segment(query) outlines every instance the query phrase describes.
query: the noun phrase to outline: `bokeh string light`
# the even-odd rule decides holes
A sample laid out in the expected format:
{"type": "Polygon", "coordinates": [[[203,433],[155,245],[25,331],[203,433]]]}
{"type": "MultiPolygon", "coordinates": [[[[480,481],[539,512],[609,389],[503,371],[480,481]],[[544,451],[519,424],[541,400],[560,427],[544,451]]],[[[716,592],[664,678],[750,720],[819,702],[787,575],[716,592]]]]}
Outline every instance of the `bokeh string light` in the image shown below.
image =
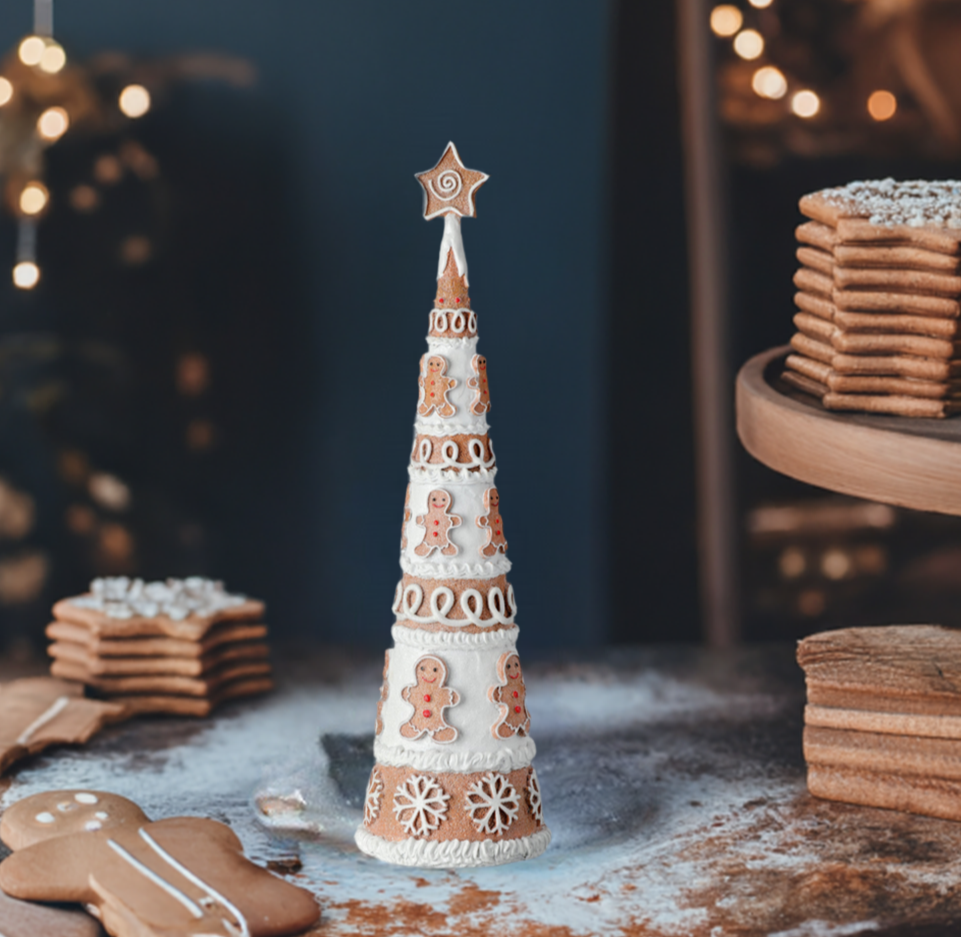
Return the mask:
{"type": "Polygon", "coordinates": [[[897,100],[894,94],[886,90],[876,90],[869,97],[867,103],[867,109],[869,114],[875,121],[882,122],[891,119],[895,114],[897,110],[897,100]]]}

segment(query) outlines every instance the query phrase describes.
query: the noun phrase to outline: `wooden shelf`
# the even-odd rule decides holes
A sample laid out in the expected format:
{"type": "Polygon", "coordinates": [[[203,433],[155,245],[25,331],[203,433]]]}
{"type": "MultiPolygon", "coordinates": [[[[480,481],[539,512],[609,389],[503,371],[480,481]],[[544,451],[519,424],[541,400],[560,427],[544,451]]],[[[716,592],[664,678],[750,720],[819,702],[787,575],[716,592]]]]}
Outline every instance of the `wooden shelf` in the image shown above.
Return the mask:
{"type": "Polygon", "coordinates": [[[961,516],[961,418],[940,419],[917,419],[826,411],[817,400],[792,389],[779,380],[789,347],[772,349],[749,360],[738,374],[736,385],[737,432],[746,449],[762,463],[784,474],[836,492],[915,509],[961,516]]]}

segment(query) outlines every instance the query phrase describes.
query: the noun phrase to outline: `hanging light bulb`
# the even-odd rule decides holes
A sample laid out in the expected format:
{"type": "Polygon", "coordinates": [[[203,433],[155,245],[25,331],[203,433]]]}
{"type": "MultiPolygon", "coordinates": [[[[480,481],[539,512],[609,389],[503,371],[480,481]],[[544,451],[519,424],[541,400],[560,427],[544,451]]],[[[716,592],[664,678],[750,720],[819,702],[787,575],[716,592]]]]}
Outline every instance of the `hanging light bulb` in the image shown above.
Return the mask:
{"type": "Polygon", "coordinates": [[[774,100],[782,98],[787,93],[787,81],[783,73],[774,66],[765,66],[758,69],[752,77],[752,88],[759,96],[774,100]]]}
{"type": "Polygon", "coordinates": [[[22,261],[17,263],[13,270],[13,282],[18,288],[26,290],[33,289],[38,283],[40,276],[40,270],[36,263],[29,261],[22,261]]]}
{"type": "Polygon", "coordinates": [[[37,130],[41,137],[51,142],[56,141],[65,133],[69,126],[69,117],[65,109],[57,105],[44,111],[40,116],[37,123],[37,130]]]}
{"type": "Polygon", "coordinates": [[[21,192],[19,200],[20,210],[26,215],[36,215],[43,211],[49,201],[49,192],[43,184],[37,181],[32,181],[25,186],[21,192]]]}
{"type": "Polygon", "coordinates": [[[794,94],[791,100],[791,108],[794,114],[805,119],[812,118],[819,112],[821,103],[817,94],[809,90],[802,90],[794,94]]]}
{"type": "Polygon", "coordinates": [[[41,55],[38,65],[41,70],[49,74],[55,74],[61,71],[65,65],[67,60],[66,54],[61,45],[54,40],[48,39],[41,55]]]}
{"type": "Polygon", "coordinates": [[[12,99],[14,90],[13,84],[9,80],[4,77],[0,77],[0,106],[7,104],[12,99]]]}
{"type": "Polygon", "coordinates": [[[729,4],[723,4],[713,8],[710,15],[710,26],[715,35],[726,38],[735,34],[741,28],[743,21],[743,15],[737,7],[729,4]]]}
{"type": "Polygon", "coordinates": [[[125,87],[119,97],[119,106],[121,110],[127,117],[134,118],[140,117],[147,113],[151,105],[151,98],[148,90],[143,85],[133,84],[125,87]]]}
{"type": "Polygon", "coordinates": [[[755,30],[749,29],[739,32],[735,38],[733,43],[735,52],[742,58],[746,60],[752,60],[757,58],[764,52],[764,40],[760,33],[755,30]]]}
{"type": "Polygon", "coordinates": [[[749,0],[749,3],[754,7],[760,9],[766,8],[772,4],[773,0],[749,0]]]}
{"type": "Polygon", "coordinates": [[[39,65],[46,48],[46,42],[41,36],[31,35],[22,40],[18,49],[18,55],[20,59],[25,65],[32,66],[39,65]]]}

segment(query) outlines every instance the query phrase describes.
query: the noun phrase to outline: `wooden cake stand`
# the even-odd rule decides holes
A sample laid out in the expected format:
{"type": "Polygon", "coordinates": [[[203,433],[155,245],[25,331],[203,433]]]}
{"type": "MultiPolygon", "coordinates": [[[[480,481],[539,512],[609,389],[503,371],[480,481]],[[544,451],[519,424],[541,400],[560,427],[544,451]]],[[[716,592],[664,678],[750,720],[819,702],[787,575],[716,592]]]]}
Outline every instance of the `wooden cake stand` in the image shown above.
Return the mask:
{"type": "Polygon", "coordinates": [[[816,399],[796,391],[780,380],[784,359],[792,350],[787,345],[755,356],[743,366],[736,380],[737,433],[748,452],[767,466],[793,478],[840,493],[915,509],[961,516],[961,418],[923,419],[826,411],[816,399]]]}

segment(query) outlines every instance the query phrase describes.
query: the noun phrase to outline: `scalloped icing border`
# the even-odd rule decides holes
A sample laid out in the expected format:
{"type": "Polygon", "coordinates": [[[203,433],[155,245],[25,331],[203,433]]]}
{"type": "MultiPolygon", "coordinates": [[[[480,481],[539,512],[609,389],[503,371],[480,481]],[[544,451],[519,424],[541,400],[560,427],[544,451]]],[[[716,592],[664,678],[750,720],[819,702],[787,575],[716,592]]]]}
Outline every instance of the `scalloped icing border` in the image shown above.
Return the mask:
{"type": "Polygon", "coordinates": [[[429,468],[411,463],[408,468],[409,480],[414,483],[437,485],[449,485],[480,484],[484,486],[492,485],[497,472],[496,466],[490,469],[479,468],[475,470],[445,469],[429,468]]]}
{"type": "Polygon", "coordinates": [[[489,433],[490,426],[484,417],[479,417],[475,422],[467,423],[451,423],[429,422],[419,419],[414,422],[415,435],[424,435],[439,438],[457,435],[483,435],[489,433]]]}
{"type": "Polygon", "coordinates": [[[430,631],[420,628],[412,628],[396,623],[390,630],[395,645],[403,645],[419,649],[474,648],[483,648],[487,650],[505,649],[515,649],[519,629],[517,625],[503,629],[466,633],[459,631],[430,631]]]}
{"type": "Polygon", "coordinates": [[[551,832],[546,826],[529,836],[515,839],[498,841],[489,840],[469,841],[458,840],[426,841],[411,839],[396,841],[385,840],[360,827],[355,834],[355,841],[362,852],[380,860],[400,865],[431,868],[472,867],[499,865],[510,862],[534,858],[545,852],[551,841],[551,832]]]}
{"type": "MultiPolygon", "coordinates": [[[[426,338],[428,345],[440,349],[465,349],[473,345],[475,348],[478,341],[478,335],[462,337],[435,336],[428,334],[426,338]]],[[[451,312],[452,310],[431,310],[438,311],[451,312]]]]}
{"type": "Polygon", "coordinates": [[[434,749],[415,750],[400,746],[391,746],[384,743],[376,736],[374,742],[374,754],[376,762],[391,767],[408,767],[412,770],[454,773],[460,774],[487,771],[509,772],[530,766],[536,754],[536,745],[531,737],[516,738],[516,747],[506,748],[489,753],[474,751],[460,753],[434,749]]]}
{"type": "Polygon", "coordinates": [[[512,567],[511,561],[504,554],[497,554],[488,561],[476,564],[449,562],[431,563],[412,561],[402,552],[400,559],[400,565],[403,572],[418,578],[436,580],[459,579],[489,579],[509,573],[512,567]]]}

